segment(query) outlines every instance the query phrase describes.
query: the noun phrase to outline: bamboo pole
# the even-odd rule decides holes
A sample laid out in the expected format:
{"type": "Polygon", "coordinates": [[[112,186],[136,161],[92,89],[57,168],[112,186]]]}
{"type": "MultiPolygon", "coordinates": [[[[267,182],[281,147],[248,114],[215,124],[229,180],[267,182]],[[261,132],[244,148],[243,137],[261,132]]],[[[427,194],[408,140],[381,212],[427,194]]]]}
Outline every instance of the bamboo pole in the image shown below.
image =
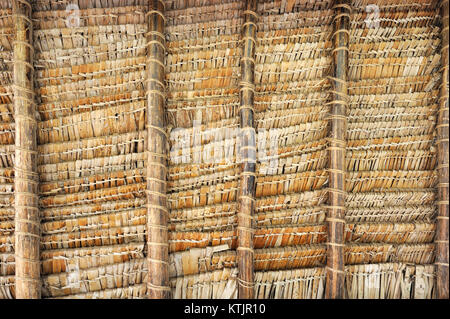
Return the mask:
{"type": "Polygon", "coordinates": [[[148,296],[152,299],[165,299],[170,298],[169,273],[168,263],[169,259],[168,234],[168,226],[169,214],[166,194],[167,188],[167,135],[165,127],[165,69],[164,65],[165,51],[164,25],[165,21],[164,12],[164,4],[162,0],[149,0],[149,8],[147,13],[148,21],[147,46],[147,119],[148,141],[147,184],[147,238],[148,252],[147,256],[148,268],[148,296]]]}
{"type": "Polygon", "coordinates": [[[344,250],[345,242],[344,238],[345,216],[345,183],[346,173],[345,169],[346,149],[346,138],[347,120],[346,116],[347,98],[347,77],[349,32],[350,8],[348,0],[337,0],[334,9],[335,17],[333,21],[334,31],[332,38],[333,43],[334,75],[330,80],[334,83],[333,96],[329,118],[331,132],[329,140],[329,183],[327,219],[327,259],[326,290],[325,294],[326,298],[335,299],[342,299],[344,296],[344,282],[345,278],[344,265],[344,250]]]}
{"type": "Polygon", "coordinates": [[[449,149],[449,108],[448,106],[449,92],[449,2],[446,0],[441,2],[442,29],[441,31],[442,49],[441,53],[442,75],[442,82],[440,90],[440,97],[438,121],[437,125],[438,171],[438,211],[436,235],[435,239],[436,249],[436,262],[437,298],[442,299],[449,299],[449,211],[449,149]]]}
{"type": "Polygon", "coordinates": [[[15,195],[15,281],[16,299],[39,299],[41,295],[40,266],[39,246],[40,242],[40,220],[38,204],[37,144],[36,138],[37,134],[37,124],[35,111],[33,79],[33,60],[31,6],[29,2],[24,0],[14,0],[12,4],[13,12],[15,38],[14,45],[14,73],[13,77],[15,125],[15,159],[14,163],[15,175],[14,183],[15,195]]]}
{"type": "Polygon", "coordinates": [[[240,181],[239,199],[238,222],[238,245],[237,249],[238,269],[238,297],[241,299],[252,299],[254,295],[254,268],[253,261],[254,257],[253,242],[254,233],[253,220],[253,216],[255,208],[256,156],[256,137],[254,125],[254,92],[255,88],[254,81],[256,33],[256,28],[257,16],[256,12],[257,4],[256,0],[246,0],[245,4],[244,19],[244,23],[242,27],[243,55],[240,61],[241,67],[240,98],[240,106],[239,110],[241,134],[240,157],[241,172],[240,181]]]}

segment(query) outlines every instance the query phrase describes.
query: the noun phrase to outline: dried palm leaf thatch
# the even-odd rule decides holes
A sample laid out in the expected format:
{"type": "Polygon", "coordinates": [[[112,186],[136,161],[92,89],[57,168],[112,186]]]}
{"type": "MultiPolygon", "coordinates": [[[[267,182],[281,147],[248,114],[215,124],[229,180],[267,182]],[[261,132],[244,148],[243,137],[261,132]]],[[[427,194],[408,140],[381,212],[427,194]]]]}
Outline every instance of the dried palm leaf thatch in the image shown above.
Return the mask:
{"type": "Polygon", "coordinates": [[[51,299],[143,299],[147,298],[147,284],[136,284],[121,288],[105,289],[98,291],[91,292],[58,297],[54,297],[51,299]]]}
{"type": "Polygon", "coordinates": [[[12,221],[4,221],[0,222],[0,228],[1,226],[0,234],[5,235],[10,235],[14,233],[14,222],[12,221]]]}
{"type": "Polygon", "coordinates": [[[42,223],[41,230],[43,235],[58,234],[77,232],[106,229],[110,227],[133,226],[141,225],[145,224],[145,209],[143,208],[134,210],[120,211],[104,215],[84,217],[80,217],[72,219],[67,219],[42,223]]]}
{"type": "Polygon", "coordinates": [[[287,269],[308,268],[320,266],[324,266],[326,258],[326,246],[314,244],[312,245],[300,245],[263,249],[259,249],[255,255],[255,271],[261,271],[278,270],[287,269]]]}
{"type": "Polygon", "coordinates": [[[138,297],[146,293],[134,285],[145,283],[147,272],[144,249],[146,220],[145,179],[146,156],[144,152],[147,139],[145,124],[147,120],[145,112],[146,104],[144,83],[146,63],[145,34],[148,28],[145,19],[146,1],[74,1],[79,9],[76,21],[69,20],[73,12],[66,10],[67,3],[48,1],[33,2],[34,13],[35,81],[39,98],[37,107],[40,117],[38,132],[39,149],[38,170],[40,177],[40,201],[42,221],[41,250],[43,281],[43,297],[83,296],[138,297]]]}
{"type": "Polygon", "coordinates": [[[229,203],[225,202],[216,204],[184,209],[171,210],[170,215],[171,222],[169,225],[169,230],[174,231],[209,231],[232,230],[237,223],[235,214],[237,209],[237,203],[233,202],[229,203]]]}
{"type": "Polygon", "coordinates": [[[172,278],[170,283],[172,290],[172,295],[174,299],[233,299],[237,298],[237,286],[236,282],[237,272],[237,268],[224,268],[226,269],[194,275],[172,278]]]}
{"type": "Polygon", "coordinates": [[[349,209],[361,207],[362,208],[380,208],[394,206],[403,206],[410,207],[408,206],[432,205],[436,199],[436,193],[431,189],[405,190],[401,192],[387,189],[382,191],[359,193],[348,193],[346,205],[349,209]]]}
{"type": "MultiPolygon", "coordinates": [[[[287,225],[310,224],[323,224],[325,217],[325,209],[322,207],[300,207],[298,208],[278,210],[274,211],[265,213],[258,213],[255,217],[258,227],[268,226],[287,225]]],[[[286,205],[290,205],[287,202],[286,205]]]]}
{"type": "Polygon", "coordinates": [[[14,207],[14,171],[15,145],[15,126],[13,96],[13,45],[14,35],[11,2],[2,2],[0,6],[0,299],[15,297],[14,283],[15,265],[15,260],[13,243],[14,231],[15,226],[14,221],[15,212],[14,207]]]}
{"type": "Polygon", "coordinates": [[[355,264],[387,263],[388,262],[399,262],[417,264],[428,264],[432,263],[434,256],[434,244],[401,244],[372,243],[368,244],[352,244],[345,247],[345,256],[346,264],[350,265],[355,264]]]}
{"type": "Polygon", "coordinates": [[[0,276],[3,276],[14,275],[15,267],[15,261],[14,254],[12,253],[0,253],[0,276]]]}
{"type": "Polygon", "coordinates": [[[109,172],[115,172],[121,169],[128,171],[135,169],[142,169],[145,165],[145,153],[131,153],[112,156],[107,156],[99,158],[84,159],[80,160],[49,164],[41,165],[38,168],[42,184],[47,184],[51,182],[57,183],[66,179],[71,180],[88,177],[92,175],[100,175],[109,172]]]}
{"type": "Polygon", "coordinates": [[[132,131],[137,131],[144,128],[145,123],[144,110],[144,101],[128,104],[124,104],[119,107],[112,107],[87,113],[82,113],[78,115],[70,116],[39,123],[39,140],[41,144],[63,142],[73,140],[109,135],[126,133],[132,131]],[[112,125],[116,121],[120,121],[124,125],[116,126],[112,125]]]}
{"type": "Polygon", "coordinates": [[[436,216],[436,209],[435,205],[421,206],[406,206],[391,206],[391,210],[387,212],[382,208],[377,207],[365,208],[361,207],[347,210],[346,215],[346,221],[350,223],[354,222],[358,223],[375,221],[382,222],[404,222],[419,221],[432,222],[436,216]]]}
{"type": "Polygon", "coordinates": [[[387,150],[378,152],[370,151],[351,151],[348,153],[347,164],[347,170],[352,171],[389,170],[402,171],[412,171],[410,170],[425,171],[432,170],[436,165],[436,153],[432,150],[413,150],[409,151],[397,150],[387,150]]]}
{"type": "Polygon", "coordinates": [[[80,270],[110,265],[116,263],[121,263],[136,259],[142,259],[144,256],[144,243],[130,243],[130,244],[107,246],[81,248],[76,250],[51,250],[45,251],[41,254],[42,268],[41,272],[43,275],[61,273],[74,271],[75,267],[80,270]]]}
{"type": "Polygon", "coordinates": [[[168,183],[168,200],[170,209],[169,232],[170,269],[172,298],[237,298],[236,278],[237,270],[235,253],[236,241],[238,185],[240,172],[236,144],[239,138],[238,129],[239,86],[240,72],[239,61],[241,54],[240,42],[243,2],[239,1],[166,1],[166,34],[168,55],[166,61],[167,107],[167,117],[170,134],[170,149],[168,183]]]}
{"type": "MultiPolygon", "coordinates": [[[[323,225],[304,225],[298,226],[282,225],[285,227],[267,227],[259,228],[255,231],[254,238],[254,248],[280,247],[304,244],[314,244],[326,242],[326,227],[323,225]]],[[[227,244],[233,249],[236,247],[236,231],[210,232],[191,232],[186,231],[182,232],[171,232],[169,235],[169,248],[171,252],[181,251],[193,248],[203,248],[209,246],[215,246],[227,244]]]]}
{"type": "MultiPolygon", "coordinates": [[[[41,221],[41,269],[44,298],[146,298],[148,294],[146,178],[148,139],[146,85],[148,0],[74,0],[77,18],[72,21],[67,1],[36,0],[32,2],[34,33],[34,78],[38,116],[38,147],[39,201],[41,221]]],[[[437,137],[440,102],[442,29],[438,1],[432,0],[350,0],[352,10],[350,22],[346,146],[346,207],[343,255],[345,262],[345,298],[434,298],[436,288],[436,252],[434,240],[440,238],[436,224],[439,182],[437,137]],[[376,16],[366,8],[376,3],[380,15],[376,16]]],[[[257,151],[255,199],[252,223],[254,231],[254,293],[257,298],[325,298],[326,285],[327,201],[329,190],[330,102],[333,98],[332,72],[334,0],[258,0],[254,65],[254,121],[257,151]]],[[[238,217],[242,153],[237,146],[241,141],[239,132],[241,63],[245,1],[235,0],[165,0],[165,85],[168,149],[167,199],[169,207],[169,270],[171,294],[175,298],[238,298],[238,217]]],[[[11,1],[0,1],[0,298],[15,298],[14,212],[14,162],[16,129],[13,93],[13,47],[14,33],[11,1]]]]}
{"type": "MultiPolygon", "coordinates": [[[[0,6],[0,44],[3,49],[1,52],[3,59],[6,55],[11,57],[10,63],[12,61],[12,57],[13,43],[12,41],[14,36],[13,24],[12,13],[12,1],[2,1],[2,3],[0,6]]],[[[12,66],[11,69],[12,71],[12,66]]]]}
{"type": "Polygon", "coordinates": [[[437,71],[440,65],[438,16],[435,1],[392,1],[378,2],[377,21],[365,10],[370,1],[352,1],[353,9],[349,50],[349,93],[347,143],[347,191],[346,238],[347,242],[346,261],[353,266],[346,266],[347,298],[431,298],[433,286],[433,265],[435,252],[432,242],[436,231],[435,220],[437,213],[434,189],[438,180],[435,171],[437,160],[435,142],[435,134],[438,88],[441,74],[437,71]],[[420,274],[416,295],[412,279],[417,267],[420,274]],[[387,264],[391,262],[411,263],[417,266],[407,266],[403,264],[387,264]]]}
{"type": "Polygon", "coordinates": [[[9,217],[12,212],[10,212],[11,208],[13,211],[14,196],[11,194],[1,194],[0,197],[0,209],[1,207],[0,221],[3,221],[8,220],[9,217]]]}
{"type": "MultiPolygon", "coordinates": [[[[78,10],[79,26],[82,27],[86,27],[104,25],[110,25],[125,24],[129,23],[134,24],[145,24],[144,14],[147,7],[143,1],[134,1],[137,5],[127,5],[122,1],[121,6],[117,7],[110,7],[102,3],[103,7],[85,8],[82,6],[78,5],[79,11],[78,10]],[[108,7],[108,11],[106,14],[104,7],[108,7]]],[[[62,4],[64,10],[47,10],[34,13],[34,19],[33,24],[34,28],[42,30],[49,29],[64,29],[68,27],[66,21],[72,12],[70,10],[66,10],[67,4],[62,4]]]]}
{"type": "Polygon", "coordinates": [[[134,259],[126,262],[111,264],[106,266],[96,267],[85,269],[80,269],[76,264],[66,272],[48,275],[42,277],[43,283],[43,287],[42,291],[43,297],[59,297],[84,293],[90,293],[101,290],[119,288],[124,288],[138,284],[146,283],[147,267],[145,259],[134,259]]]}
{"type": "MultiPolygon", "coordinates": [[[[50,143],[38,146],[38,150],[41,155],[38,161],[39,164],[54,164],[77,161],[78,160],[92,160],[96,158],[100,158],[119,155],[124,155],[136,153],[142,153],[144,150],[144,144],[147,140],[147,133],[143,130],[107,136],[92,137],[85,139],[67,142],[50,143]]],[[[47,169],[51,171],[51,167],[47,169]]]]}
{"type": "MultiPolygon", "coordinates": [[[[130,196],[123,196],[127,198],[123,200],[114,200],[115,196],[110,196],[111,201],[106,200],[99,202],[94,202],[90,204],[71,206],[56,206],[42,210],[41,213],[44,221],[52,222],[53,221],[61,221],[67,218],[69,219],[73,219],[77,217],[86,218],[92,216],[99,216],[103,213],[111,213],[121,211],[129,211],[136,207],[140,207],[146,204],[143,191],[139,191],[135,193],[142,196],[135,196],[131,199],[130,196]]],[[[141,185],[142,189],[146,187],[141,185]]]]}
{"type": "MultiPolygon", "coordinates": [[[[378,4],[380,9],[388,11],[392,10],[394,12],[405,10],[425,10],[429,9],[431,10],[437,7],[437,1],[423,0],[416,1],[412,0],[384,0],[378,4]]],[[[351,4],[354,10],[360,9],[360,11],[364,11],[365,6],[373,3],[373,0],[352,0],[351,4]]]]}
{"type": "Polygon", "coordinates": [[[289,1],[277,0],[260,0],[258,2],[259,10],[262,12],[271,12],[275,11],[281,14],[287,13],[304,11],[313,10],[322,10],[329,9],[332,5],[333,1],[329,0],[321,0],[317,1],[311,0],[289,1]]]}
{"type": "Polygon", "coordinates": [[[0,299],[14,299],[15,297],[15,277],[13,276],[0,276],[0,299]]]}
{"type": "Polygon", "coordinates": [[[2,235],[4,236],[0,236],[0,252],[3,253],[7,253],[14,252],[14,236],[8,235],[2,235]]]}
{"type": "MultiPolygon", "coordinates": [[[[230,250],[229,246],[226,244],[217,246],[202,248],[195,248],[185,251],[174,253],[170,255],[171,277],[177,277],[214,271],[226,268],[234,268],[237,266],[236,259],[236,251],[230,250]]],[[[305,268],[324,265],[326,256],[324,245],[312,244],[314,245],[302,245],[283,247],[259,249],[255,252],[254,261],[255,270],[262,271],[286,269],[305,268]]]]}
{"type": "Polygon", "coordinates": [[[347,183],[347,190],[354,192],[368,192],[388,188],[395,189],[399,191],[406,189],[408,190],[413,188],[426,189],[435,187],[437,177],[434,171],[431,170],[427,171],[384,171],[374,171],[352,172],[348,174],[347,183]]]}
{"type": "MultiPolygon", "coordinates": [[[[77,5],[81,9],[90,9],[101,8],[110,10],[111,9],[117,7],[142,6],[147,4],[146,0],[123,0],[119,1],[111,0],[101,0],[103,1],[96,0],[92,1],[80,0],[70,2],[77,5]]],[[[67,1],[63,0],[58,1],[50,0],[34,0],[33,3],[33,12],[44,11],[64,11],[67,6],[67,1]]]]}
{"type": "Polygon", "coordinates": [[[86,247],[93,247],[98,246],[123,244],[135,242],[143,242],[145,233],[145,221],[142,225],[134,226],[121,226],[98,230],[92,230],[72,232],[73,233],[66,232],[58,234],[43,235],[41,239],[41,250],[60,249],[68,249],[86,247]]]}
{"type": "Polygon", "coordinates": [[[264,197],[257,199],[256,203],[257,211],[260,212],[279,211],[279,210],[295,208],[309,208],[316,207],[323,204],[325,200],[324,191],[320,190],[316,190],[314,191],[307,191],[300,193],[294,193],[280,194],[277,196],[270,196],[264,197]]]}
{"type": "Polygon", "coordinates": [[[400,245],[396,248],[395,257],[391,258],[396,262],[400,262],[418,264],[431,264],[435,259],[435,248],[434,244],[409,244],[405,245],[400,245]]]}
{"type": "Polygon", "coordinates": [[[380,263],[378,264],[354,265],[346,266],[346,297],[352,299],[428,299],[432,298],[434,291],[434,265],[409,265],[401,263],[380,263]]]}
{"type": "Polygon", "coordinates": [[[389,223],[375,222],[377,223],[357,224],[346,224],[346,242],[355,242],[368,243],[372,242],[397,243],[431,243],[434,237],[436,225],[433,223],[423,223],[419,222],[409,223],[389,223]]]}
{"type": "Polygon", "coordinates": [[[255,298],[262,299],[321,299],[324,297],[325,275],[325,268],[307,268],[305,269],[300,269],[276,271],[258,272],[255,273],[255,298]]]}
{"type": "Polygon", "coordinates": [[[187,251],[182,251],[173,253],[169,255],[170,271],[170,277],[179,277],[197,274],[219,270],[225,268],[236,268],[236,253],[234,250],[230,250],[230,246],[226,244],[222,245],[214,246],[208,246],[204,248],[194,248],[187,251]]]}
{"type": "MultiPolygon", "coordinates": [[[[0,299],[8,299],[15,298],[14,280],[15,268],[14,242],[14,234],[10,235],[0,235],[0,299]]],[[[12,218],[15,216],[13,214],[12,218]]]]}
{"type": "Polygon", "coordinates": [[[326,187],[329,175],[325,169],[328,161],[327,146],[329,104],[328,106],[330,84],[327,78],[331,64],[331,24],[332,14],[330,1],[258,1],[259,16],[256,51],[255,80],[255,117],[258,136],[258,153],[256,191],[255,220],[257,229],[255,235],[255,270],[268,272],[255,272],[255,298],[322,298],[325,281],[323,268],[299,269],[325,265],[326,249],[324,245],[326,238],[325,213],[326,187]],[[289,233],[293,231],[314,234],[313,238],[294,240],[273,237],[278,233],[289,233]],[[264,238],[258,235],[264,231],[264,238]]]}

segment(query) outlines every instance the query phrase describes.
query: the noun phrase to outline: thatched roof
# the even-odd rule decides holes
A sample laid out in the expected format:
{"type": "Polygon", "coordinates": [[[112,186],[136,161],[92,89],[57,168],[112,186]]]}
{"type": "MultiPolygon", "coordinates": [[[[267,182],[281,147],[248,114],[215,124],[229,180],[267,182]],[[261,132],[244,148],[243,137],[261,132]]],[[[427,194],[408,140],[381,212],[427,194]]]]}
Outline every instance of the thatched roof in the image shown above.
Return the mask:
{"type": "MultiPolygon", "coordinates": [[[[67,27],[67,1],[31,0],[33,12],[34,79],[38,124],[37,139],[41,233],[40,245],[42,298],[145,298],[148,292],[147,241],[147,100],[146,95],[148,4],[146,0],[88,0],[69,1],[79,7],[79,24],[67,27]]],[[[437,1],[355,0],[351,2],[348,56],[348,87],[346,165],[345,296],[349,298],[435,298],[435,240],[437,208],[437,165],[436,130],[441,76],[441,18],[437,1]],[[368,27],[366,5],[379,5],[379,27],[368,27]]],[[[329,183],[329,118],[333,87],[333,0],[259,0],[257,7],[258,20],[255,47],[254,87],[255,128],[259,138],[258,152],[268,157],[257,161],[254,222],[254,289],[256,298],[325,298],[327,256],[327,198],[329,183]]],[[[241,167],[235,145],[240,124],[239,115],[244,0],[166,0],[165,4],[166,74],[166,120],[169,145],[167,196],[169,212],[168,237],[170,286],[174,298],[238,298],[237,234],[241,167]],[[228,161],[212,161],[219,147],[227,156],[228,161]],[[176,148],[188,136],[188,152],[176,148]],[[223,139],[213,140],[220,129],[223,139]]],[[[11,1],[0,1],[0,298],[14,298],[15,259],[14,254],[14,170],[15,136],[13,82],[13,22],[11,1]]]]}

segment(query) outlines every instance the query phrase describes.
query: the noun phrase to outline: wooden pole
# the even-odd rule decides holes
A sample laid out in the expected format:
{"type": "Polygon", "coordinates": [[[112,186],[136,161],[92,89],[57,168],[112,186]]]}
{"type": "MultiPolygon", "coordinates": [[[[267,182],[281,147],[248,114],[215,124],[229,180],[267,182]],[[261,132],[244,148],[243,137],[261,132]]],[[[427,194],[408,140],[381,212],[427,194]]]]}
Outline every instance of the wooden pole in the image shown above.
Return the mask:
{"type": "Polygon", "coordinates": [[[253,261],[254,257],[253,244],[254,231],[253,222],[253,216],[255,208],[256,156],[256,139],[254,117],[254,93],[255,89],[254,80],[256,35],[257,9],[257,4],[256,0],[246,0],[245,4],[244,19],[244,23],[242,27],[242,39],[244,44],[243,55],[240,61],[241,67],[240,98],[240,106],[239,110],[241,134],[240,135],[240,161],[241,169],[239,199],[238,222],[238,245],[237,249],[238,269],[238,297],[241,299],[252,299],[254,295],[254,270],[253,261]]]}
{"type": "Polygon", "coordinates": [[[164,61],[165,55],[164,18],[164,4],[162,0],[149,0],[147,44],[147,119],[148,141],[147,186],[147,238],[148,252],[147,256],[148,266],[148,296],[152,299],[165,299],[170,298],[169,273],[168,263],[169,259],[168,232],[169,209],[166,196],[167,186],[167,135],[165,125],[165,70],[164,61]]]}
{"type": "Polygon", "coordinates": [[[344,250],[345,204],[345,188],[346,170],[345,166],[346,152],[346,138],[347,120],[346,116],[347,98],[347,79],[349,32],[350,8],[348,0],[337,0],[333,10],[335,11],[333,41],[334,77],[330,79],[334,82],[333,96],[329,118],[330,122],[331,134],[329,140],[329,191],[327,217],[327,257],[326,288],[325,297],[331,299],[342,299],[344,296],[344,282],[345,278],[344,267],[344,250]]]}
{"type": "Polygon", "coordinates": [[[40,264],[39,246],[40,242],[40,220],[38,204],[37,144],[37,129],[36,112],[34,100],[33,73],[33,64],[32,27],[31,17],[32,9],[30,3],[24,0],[14,0],[12,3],[15,35],[14,48],[14,81],[13,85],[14,91],[15,133],[15,159],[14,163],[15,173],[14,185],[15,193],[15,281],[16,299],[39,299],[41,295],[40,264]]]}
{"type": "Polygon", "coordinates": [[[438,171],[438,211],[436,235],[435,239],[436,249],[436,262],[437,298],[442,299],[449,299],[449,200],[449,105],[448,107],[449,94],[449,2],[446,0],[441,2],[442,29],[441,31],[442,49],[441,53],[442,75],[442,82],[440,90],[440,97],[438,121],[437,125],[438,171]]]}

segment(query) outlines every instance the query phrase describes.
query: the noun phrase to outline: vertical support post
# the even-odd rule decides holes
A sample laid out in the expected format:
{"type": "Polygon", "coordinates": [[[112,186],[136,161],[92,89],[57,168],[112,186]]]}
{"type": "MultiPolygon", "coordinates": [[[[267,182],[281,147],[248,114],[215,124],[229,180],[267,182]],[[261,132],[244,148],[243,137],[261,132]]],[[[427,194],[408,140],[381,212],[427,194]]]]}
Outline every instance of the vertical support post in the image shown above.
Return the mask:
{"type": "Polygon", "coordinates": [[[34,98],[33,75],[34,70],[33,66],[32,25],[31,17],[32,11],[31,3],[25,0],[14,0],[12,4],[15,36],[14,47],[14,73],[13,77],[15,126],[15,158],[14,163],[15,177],[14,181],[15,197],[15,286],[17,299],[39,299],[41,295],[40,266],[40,220],[38,204],[37,144],[37,129],[36,112],[34,98]]]}
{"type": "Polygon", "coordinates": [[[164,4],[162,0],[149,0],[149,7],[146,16],[148,20],[147,47],[147,117],[148,146],[147,179],[147,238],[148,252],[147,256],[148,268],[148,296],[152,299],[170,299],[169,272],[169,264],[168,225],[169,215],[168,204],[166,195],[167,189],[167,134],[165,126],[165,66],[164,62],[166,50],[164,32],[165,21],[164,12],[164,4]]]}
{"type": "Polygon", "coordinates": [[[237,249],[238,271],[238,297],[241,299],[252,299],[254,296],[254,270],[253,261],[254,257],[253,244],[254,231],[253,222],[253,216],[255,208],[256,158],[256,139],[254,117],[254,98],[255,86],[254,81],[257,16],[256,12],[257,8],[257,4],[256,0],[245,0],[244,23],[242,27],[243,55],[240,60],[241,70],[240,95],[240,106],[239,110],[241,134],[240,135],[240,162],[241,168],[239,198],[238,221],[238,245],[237,249]]]}
{"type": "Polygon", "coordinates": [[[449,198],[449,108],[448,104],[449,96],[449,4],[448,0],[443,0],[441,4],[442,28],[441,33],[442,47],[441,51],[442,81],[440,89],[439,112],[438,116],[437,131],[438,167],[437,165],[438,177],[438,208],[437,227],[435,240],[436,248],[436,276],[437,298],[442,299],[449,299],[449,198]]]}
{"type": "Polygon", "coordinates": [[[335,16],[333,21],[334,31],[332,38],[333,46],[334,77],[331,77],[331,81],[335,84],[332,92],[333,98],[329,117],[331,133],[329,140],[329,183],[327,219],[327,255],[326,290],[325,294],[326,298],[335,299],[342,299],[344,296],[344,282],[345,278],[344,265],[344,248],[345,244],[344,240],[345,218],[345,199],[346,191],[345,187],[346,173],[346,140],[347,120],[346,116],[347,100],[347,80],[348,58],[350,7],[347,0],[337,0],[334,9],[335,16]]]}

